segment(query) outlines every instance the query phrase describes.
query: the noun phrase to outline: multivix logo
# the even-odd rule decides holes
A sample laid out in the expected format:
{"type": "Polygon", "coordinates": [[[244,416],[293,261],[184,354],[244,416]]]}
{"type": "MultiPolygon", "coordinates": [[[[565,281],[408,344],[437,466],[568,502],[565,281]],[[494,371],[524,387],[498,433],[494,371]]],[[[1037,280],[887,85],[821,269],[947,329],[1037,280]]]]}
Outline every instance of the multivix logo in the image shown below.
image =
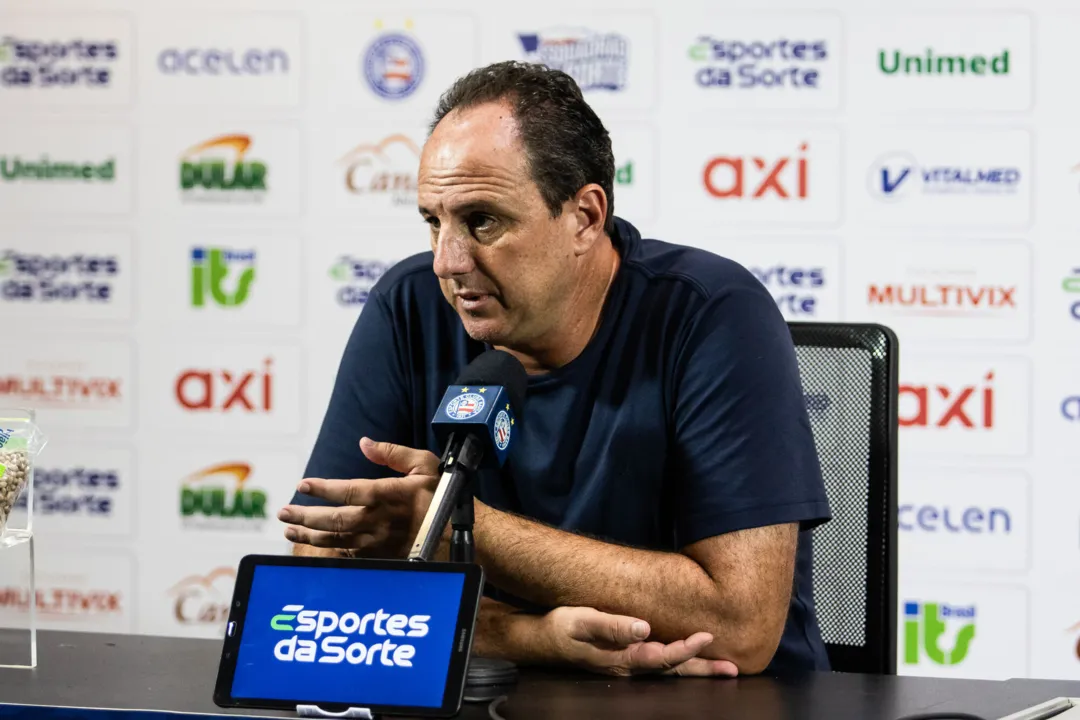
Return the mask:
{"type": "Polygon", "coordinates": [[[966,658],[975,635],[975,606],[954,606],[941,603],[909,601],[904,604],[904,663],[908,665],[918,665],[925,659],[938,665],[957,665],[966,658]],[[946,642],[946,637],[951,638],[951,642],[946,642]]]}

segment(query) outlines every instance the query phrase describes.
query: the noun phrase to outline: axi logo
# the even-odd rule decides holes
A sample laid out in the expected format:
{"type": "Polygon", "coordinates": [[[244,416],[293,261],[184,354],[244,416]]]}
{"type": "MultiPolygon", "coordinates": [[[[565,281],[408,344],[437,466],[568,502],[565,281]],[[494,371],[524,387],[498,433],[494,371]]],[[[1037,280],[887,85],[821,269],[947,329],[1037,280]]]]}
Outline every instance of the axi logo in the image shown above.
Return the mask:
{"type": "Polygon", "coordinates": [[[261,202],[267,190],[267,166],[261,161],[247,159],[246,155],[253,142],[249,136],[241,134],[219,136],[191,147],[183,153],[180,166],[180,186],[185,200],[205,202],[261,202]]]}
{"type": "Polygon", "coordinates": [[[959,311],[1015,309],[1017,305],[1015,297],[1017,286],[975,286],[944,284],[938,285],[916,284],[891,284],[879,285],[872,282],[868,288],[868,303],[872,306],[897,306],[915,309],[923,314],[952,315],[959,311]]]}
{"type": "Polygon", "coordinates": [[[246,484],[252,472],[251,464],[239,462],[228,462],[210,466],[189,475],[181,480],[180,509],[185,526],[209,529],[231,529],[241,523],[255,521],[260,525],[266,518],[267,493],[263,489],[250,487],[246,484]]]}
{"type": "Polygon", "coordinates": [[[918,665],[924,657],[939,665],[957,665],[966,658],[975,635],[975,623],[976,609],[974,605],[965,607],[928,602],[908,601],[904,605],[904,663],[910,665],[918,665]],[[950,624],[954,626],[955,638],[951,648],[941,647],[942,638],[950,624]]]}
{"type": "Polygon", "coordinates": [[[994,373],[991,369],[983,378],[984,382],[981,388],[975,385],[954,388],[944,385],[919,385],[901,384],[899,388],[900,409],[899,427],[943,427],[957,426],[974,430],[994,428],[994,373]]]}
{"type": "Polygon", "coordinates": [[[415,206],[417,189],[417,172],[420,150],[410,138],[402,134],[393,134],[374,144],[367,143],[356,146],[340,159],[338,163],[345,166],[345,188],[350,194],[373,197],[385,197],[390,204],[398,206],[415,206]]]}
{"type": "Polygon", "coordinates": [[[180,405],[188,411],[268,413],[273,409],[273,387],[272,358],[265,358],[262,370],[249,370],[238,372],[221,369],[189,369],[180,373],[175,383],[175,396],[180,405]]]}
{"type": "Polygon", "coordinates": [[[689,58],[696,63],[695,80],[699,86],[710,88],[781,88],[785,87],[817,89],[819,85],[819,69],[829,58],[826,39],[811,41],[781,39],[768,41],[756,40],[724,40],[703,34],[689,49],[689,58]]]}
{"type": "Polygon", "coordinates": [[[381,276],[393,266],[394,262],[356,258],[348,255],[343,255],[330,267],[329,276],[338,283],[336,298],[339,305],[346,307],[363,306],[368,300],[372,289],[381,276]]]}
{"type": "Polygon", "coordinates": [[[55,37],[43,39],[30,39],[4,36],[0,45],[0,63],[4,66],[0,72],[0,83],[5,87],[39,87],[56,88],[89,87],[99,88],[109,86],[113,79],[112,67],[119,58],[118,40],[100,40],[90,41],[78,39],[65,42],[55,37]]]}
{"type": "Polygon", "coordinates": [[[79,254],[67,256],[24,253],[11,249],[0,252],[0,296],[4,300],[15,301],[66,304],[82,302],[91,303],[109,303],[113,297],[113,286],[120,269],[119,258],[113,254],[100,256],[79,254]]]}
{"type": "MultiPolygon", "coordinates": [[[[380,32],[371,43],[364,53],[362,70],[369,87],[380,97],[390,100],[398,100],[409,96],[419,87],[425,75],[425,66],[423,54],[419,44],[411,34],[413,27],[412,20],[407,20],[404,27],[409,34],[401,32],[380,32]]],[[[381,31],[383,27],[382,21],[376,21],[376,29],[381,31]]]]}
{"type": "Polygon", "coordinates": [[[240,251],[217,247],[196,247],[191,250],[191,271],[192,289],[191,302],[194,307],[204,307],[207,303],[207,295],[218,305],[224,307],[236,307],[241,305],[247,300],[251,285],[255,278],[255,250],[240,251]],[[232,292],[226,292],[225,279],[233,272],[232,292]]]}
{"type": "Polygon", "coordinates": [[[609,32],[600,32],[584,28],[560,28],[541,31],[536,33],[517,34],[527,61],[540,63],[570,75],[583,92],[595,90],[620,91],[626,87],[628,78],[629,52],[629,41],[625,36],[609,32]]]}
{"type": "MultiPolygon", "coordinates": [[[[1069,276],[1065,277],[1062,282],[1062,290],[1070,295],[1080,295],[1080,268],[1074,268],[1069,276]]],[[[1075,299],[1070,297],[1071,302],[1070,307],[1070,315],[1075,320],[1080,320],[1080,296],[1075,299]]]]}
{"type": "Polygon", "coordinates": [[[703,186],[711,197],[722,198],[757,199],[768,197],[786,200],[791,199],[806,199],[809,193],[808,180],[808,143],[802,143],[794,157],[768,158],[754,156],[747,158],[739,156],[717,156],[707,162],[703,171],[703,186]]]}
{"type": "Polygon", "coordinates": [[[412,659],[416,653],[416,647],[407,643],[395,644],[390,637],[425,637],[429,631],[429,615],[388,614],[382,609],[362,615],[355,612],[348,612],[341,615],[331,611],[305,610],[303,605],[289,604],[269,620],[272,630],[295,634],[278,642],[274,649],[274,657],[281,662],[314,662],[336,664],[344,661],[354,665],[372,665],[377,657],[380,664],[389,667],[412,667],[412,659]],[[370,629],[374,635],[386,638],[369,646],[360,641],[345,645],[352,635],[364,637],[370,629]],[[312,639],[300,639],[299,634],[314,634],[312,639]]]}

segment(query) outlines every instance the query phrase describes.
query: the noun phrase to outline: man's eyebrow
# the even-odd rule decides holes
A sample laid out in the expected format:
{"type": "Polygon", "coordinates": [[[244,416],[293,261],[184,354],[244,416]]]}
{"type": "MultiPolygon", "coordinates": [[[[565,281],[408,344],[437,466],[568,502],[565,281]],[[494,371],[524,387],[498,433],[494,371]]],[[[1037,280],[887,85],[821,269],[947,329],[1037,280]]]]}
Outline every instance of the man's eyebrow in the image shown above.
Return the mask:
{"type": "MultiPolygon", "coordinates": [[[[500,209],[498,205],[488,200],[480,199],[466,201],[456,206],[452,209],[454,214],[462,215],[471,212],[481,211],[492,212],[496,212],[500,209]]],[[[418,206],[418,210],[422,217],[433,216],[436,214],[423,206],[418,206]]]]}

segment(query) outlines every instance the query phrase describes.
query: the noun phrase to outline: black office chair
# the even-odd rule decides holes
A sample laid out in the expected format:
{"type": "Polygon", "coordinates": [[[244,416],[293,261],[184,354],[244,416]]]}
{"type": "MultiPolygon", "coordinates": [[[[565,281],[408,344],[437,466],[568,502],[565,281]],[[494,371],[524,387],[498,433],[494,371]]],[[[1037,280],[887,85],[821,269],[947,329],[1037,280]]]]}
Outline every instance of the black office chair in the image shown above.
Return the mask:
{"type": "Polygon", "coordinates": [[[897,515],[898,339],[890,329],[876,324],[814,323],[790,322],[808,411],[833,518],[812,531],[814,596],[818,619],[833,671],[896,674],[897,636],[897,515]]]}

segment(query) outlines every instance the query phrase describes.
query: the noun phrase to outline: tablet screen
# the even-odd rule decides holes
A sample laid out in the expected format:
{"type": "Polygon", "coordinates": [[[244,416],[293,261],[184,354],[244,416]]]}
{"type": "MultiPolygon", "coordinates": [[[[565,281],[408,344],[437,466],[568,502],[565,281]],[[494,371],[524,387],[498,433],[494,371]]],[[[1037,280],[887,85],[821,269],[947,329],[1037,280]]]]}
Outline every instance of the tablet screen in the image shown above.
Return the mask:
{"type": "Polygon", "coordinates": [[[277,565],[257,565],[254,571],[238,645],[231,697],[275,700],[318,697],[322,702],[438,708],[443,703],[465,577],[459,573],[277,565]]]}

